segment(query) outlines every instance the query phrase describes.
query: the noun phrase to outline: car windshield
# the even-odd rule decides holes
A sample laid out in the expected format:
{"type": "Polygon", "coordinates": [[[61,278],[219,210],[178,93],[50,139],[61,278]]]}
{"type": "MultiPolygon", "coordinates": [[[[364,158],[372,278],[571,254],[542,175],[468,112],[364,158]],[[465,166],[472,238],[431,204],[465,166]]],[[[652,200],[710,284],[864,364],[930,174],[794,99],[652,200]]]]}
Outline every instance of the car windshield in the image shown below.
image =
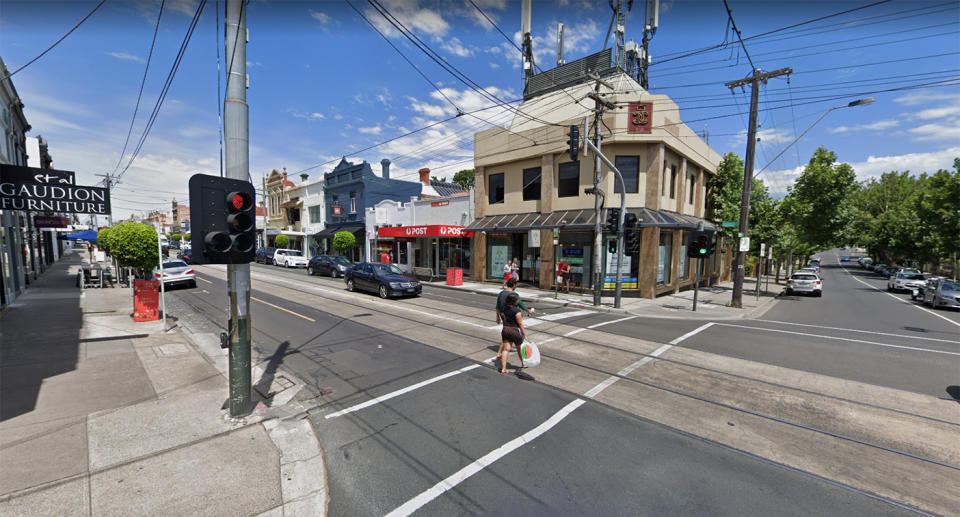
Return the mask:
{"type": "Polygon", "coordinates": [[[915,273],[901,273],[900,276],[902,279],[909,280],[923,280],[924,278],[925,277],[921,274],[915,273]]]}
{"type": "Polygon", "coordinates": [[[382,274],[396,274],[401,275],[404,273],[400,268],[395,265],[391,264],[374,264],[374,268],[377,273],[382,274]]]}
{"type": "Polygon", "coordinates": [[[164,262],[163,265],[164,268],[172,268],[187,267],[186,263],[182,261],[171,261],[167,262],[164,262]]]}
{"type": "Polygon", "coordinates": [[[941,290],[944,291],[960,291],[960,283],[956,282],[943,282],[941,290]]]}
{"type": "Polygon", "coordinates": [[[792,279],[805,280],[815,280],[818,278],[816,275],[810,274],[796,274],[792,276],[792,279]]]}
{"type": "Polygon", "coordinates": [[[295,250],[277,250],[277,253],[282,255],[295,256],[302,256],[302,252],[295,250]]]}
{"type": "Polygon", "coordinates": [[[333,257],[332,260],[337,263],[344,264],[350,264],[350,261],[349,261],[342,257],[333,257]]]}

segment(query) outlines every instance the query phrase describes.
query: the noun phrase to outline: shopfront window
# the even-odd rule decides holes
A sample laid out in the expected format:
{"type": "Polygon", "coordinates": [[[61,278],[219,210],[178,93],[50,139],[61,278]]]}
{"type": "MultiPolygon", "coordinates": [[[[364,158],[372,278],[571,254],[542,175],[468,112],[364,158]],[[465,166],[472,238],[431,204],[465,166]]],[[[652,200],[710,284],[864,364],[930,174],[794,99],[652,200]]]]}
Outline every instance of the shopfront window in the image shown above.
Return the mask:
{"type": "MultiPolygon", "coordinates": [[[[639,289],[639,253],[628,253],[625,251],[620,264],[622,289],[639,289]]],[[[607,235],[606,240],[607,244],[605,248],[604,273],[604,289],[615,289],[616,285],[617,264],[618,260],[616,241],[616,237],[612,235],[607,235]]]]}
{"type": "MultiPolygon", "coordinates": [[[[467,238],[436,238],[438,249],[438,261],[439,263],[438,274],[445,274],[448,268],[460,268],[468,271],[470,267],[470,240],[467,238]]],[[[501,279],[503,265],[501,263],[501,279]]]]}
{"type": "Polygon", "coordinates": [[[570,286],[578,288],[588,289],[592,288],[592,265],[593,233],[588,231],[581,232],[560,230],[560,234],[558,258],[568,263],[571,271],[570,286]]]}
{"type": "Polygon", "coordinates": [[[558,180],[557,185],[558,193],[558,197],[575,197],[579,195],[579,184],[580,170],[579,161],[560,164],[558,170],[558,180]]]}
{"type": "Polygon", "coordinates": [[[541,167],[523,169],[523,200],[525,201],[541,199],[541,167]]]}
{"type": "Polygon", "coordinates": [[[657,275],[657,285],[662,286],[670,283],[671,279],[672,247],[673,233],[667,230],[661,230],[659,244],[658,264],[657,275]]]}
{"type": "Polygon", "coordinates": [[[681,273],[681,279],[686,281],[690,276],[690,264],[691,260],[687,257],[687,244],[689,236],[689,232],[682,232],[682,237],[680,251],[680,261],[679,265],[681,273]]]}
{"type": "Polygon", "coordinates": [[[488,182],[488,203],[491,204],[504,203],[504,173],[498,173],[489,175],[488,182]]]}
{"type": "MultiPolygon", "coordinates": [[[[627,193],[637,193],[639,189],[639,156],[615,156],[615,164],[617,168],[622,174],[627,193]]],[[[615,193],[622,193],[622,189],[619,181],[615,179],[615,193]]]]}
{"type": "Polygon", "coordinates": [[[487,245],[487,277],[491,279],[503,279],[504,275],[503,267],[513,256],[513,251],[512,240],[509,235],[497,236],[492,236],[488,234],[487,245]]]}

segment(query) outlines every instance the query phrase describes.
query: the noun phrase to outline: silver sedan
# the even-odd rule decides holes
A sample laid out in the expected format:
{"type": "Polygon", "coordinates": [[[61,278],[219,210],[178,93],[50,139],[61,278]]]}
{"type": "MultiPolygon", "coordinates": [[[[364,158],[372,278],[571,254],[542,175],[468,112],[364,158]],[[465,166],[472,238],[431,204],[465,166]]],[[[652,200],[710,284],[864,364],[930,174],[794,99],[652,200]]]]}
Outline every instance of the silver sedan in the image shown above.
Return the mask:
{"type": "Polygon", "coordinates": [[[960,282],[954,282],[947,280],[941,280],[933,284],[928,284],[923,296],[923,303],[934,308],[943,307],[960,308],[960,282]]]}
{"type": "MultiPolygon", "coordinates": [[[[163,263],[163,278],[164,286],[185,284],[191,287],[196,287],[195,272],[186,262],[179,260],[167,261],[163,263]]],[[[158,266],[154,271],[154,278],[160,281],[160,267],[158,266]]]]}

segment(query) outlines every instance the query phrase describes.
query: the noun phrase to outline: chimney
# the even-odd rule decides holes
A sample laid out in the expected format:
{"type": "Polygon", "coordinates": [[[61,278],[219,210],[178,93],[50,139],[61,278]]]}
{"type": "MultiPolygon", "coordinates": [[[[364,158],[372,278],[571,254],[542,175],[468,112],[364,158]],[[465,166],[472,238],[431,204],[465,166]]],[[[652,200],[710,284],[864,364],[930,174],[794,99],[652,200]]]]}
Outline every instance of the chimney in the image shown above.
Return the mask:
{"type": "Polygon", "coordinates": [[[283,179],[283,182],[286,182],[287,180],[287,172],[284,166],[282,175],[283,179]]]}
{"type": "Polygon", "coordinates": [[[430,184],[430,168],[422,168],[417,172],[419,172],[420,182],[426,185],[430,184]]]}
{"type": "Polygon", "coordinates": [[[308,179],[309,175],[310,174],[305,173],[301,173],[300,175],[302,184],[303,183],[306,183],[308,179]]]}
{"type": "Polygon", "coordinates": [[[387,179],[391,178],[390,177],[389,172],[390,160],[385,158],[380,161],[382,168],[382,178],[387,179]]]}

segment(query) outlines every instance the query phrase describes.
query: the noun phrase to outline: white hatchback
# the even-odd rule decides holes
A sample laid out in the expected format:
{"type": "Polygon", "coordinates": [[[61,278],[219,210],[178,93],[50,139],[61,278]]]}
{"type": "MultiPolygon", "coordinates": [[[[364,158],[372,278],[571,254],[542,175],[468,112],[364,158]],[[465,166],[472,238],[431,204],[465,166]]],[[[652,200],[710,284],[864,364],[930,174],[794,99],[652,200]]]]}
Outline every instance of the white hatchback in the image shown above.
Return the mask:
{"type": "Polygon", "coordinates": [[[308,262],[308,258],[303,255],[302,251],[291,249],[276,249],[273,260],[273,265],[281,265],[288,268],[291,267],[307,267],[308,262]]]}
{"type": "Polygon", "coordinates": [[[791,295],[795,293],[808,293],[818,297],[822,296],[822,283],[821,279],[817,274],[810,272],[796,272],[787,281],[786,294],[791,295]]]}

